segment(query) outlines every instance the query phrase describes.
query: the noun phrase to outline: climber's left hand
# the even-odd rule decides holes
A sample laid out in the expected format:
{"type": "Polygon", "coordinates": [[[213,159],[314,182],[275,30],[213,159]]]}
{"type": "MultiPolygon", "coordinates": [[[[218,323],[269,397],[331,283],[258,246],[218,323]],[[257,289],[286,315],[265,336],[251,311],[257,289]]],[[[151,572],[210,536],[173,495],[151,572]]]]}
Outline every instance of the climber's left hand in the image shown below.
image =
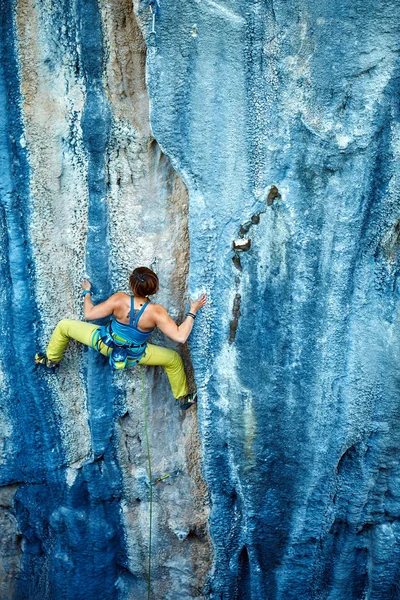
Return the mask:
{"type": "Polygon", "coordinates": [[[86,279],[85,279],[81,282],[81,286],[83,290],[90,290],[92,286],[91,287],[91,283],[86,279]]]}

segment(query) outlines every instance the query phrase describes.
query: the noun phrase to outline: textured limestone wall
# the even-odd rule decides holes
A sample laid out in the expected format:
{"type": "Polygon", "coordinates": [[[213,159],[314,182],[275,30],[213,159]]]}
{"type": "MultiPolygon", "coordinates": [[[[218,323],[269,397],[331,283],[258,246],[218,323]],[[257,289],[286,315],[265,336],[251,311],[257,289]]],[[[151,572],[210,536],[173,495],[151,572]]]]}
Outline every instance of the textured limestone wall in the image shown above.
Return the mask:
{"type": "Polygon", "coordinates": [[[151,120],[156,138],[189,188],[190,287],[207,288],[211,302],[197,329],[191,352],[201,392],[199,415],[205,475],[211,498],[210,530],[215,553],[211,598],[320,599],[338,600],[398,598],[399,514],[399,341],[398,286],[400,206],[398,176],[399,124],[398,2],[365,2],[219,1],[163,2],[156,18],[156,38],[146,29],[151,120]]]}
{"type": "MultiPolygon", "coordinates": [[[[2,363],[1,462],[1,522],[6,534],[1,544],[1,599],[122,598],[137,600],[147,597],[147,561],[149,526],[149,492],[140,371],[112,374],[104,358],[71,343],[56,379],[35,374],[31,360],[36,348],[43,348],[59,318],[83,318],[79,283],[86,272],[94,283],[97,302],[119,289],[127,290],[127,277],[134,266],[148,264],[159,270],[161,288],[158,298],[178,320],[184,315],[189,255],[187,189],[152,136],[145,76],[146,48],[130,1],[91,1],[61,2],[22,0],[2,3],[1,174],[2,363]]],[[[196,412],[182,415],[174,403],[165,374],[159,369],[144,369],[154,479],[170,472],[177,475],[154,487],[152,586],[153,598],[201,598],[212,557],[207,528],[208,498],[201,474],[196,412]]],[[[182,349],[192,379],[188,348],[182,349]]],[[[169,344],[160,334],[152,341],[169,344]]]]}
{"type": "MultiPolygon", "coordinates": [[[[191,359],[199,392],[199,411],[179,416],[162,370],[145,370],[154,478],[169,472],[178,474],[154,488],[153,599],[397,600],[400,547],[399,292],[398,282],[400,214],[398,174],[399,136],[399,5],[393,0],[243,2],[159,0],[153,23],[150,3],[127,0],[0,0],[1,29],[0,94],[0,345],[0,598],[21,600],[146,599],[149,490],[145,448],[140,371],[112,374],[102,357],[71,343],[56,379],[35,374],[31,359],[61,317],[83,318],[79,282],[86,272],[94,281],[97,302],[126,285],[128,272],[139,263],[156,267],[162,284],[158,298],[179,321],[185,311],[184,296],[207,290],[210,302],[197,321],[190,347],[182,350],[192,379],[191,359]]],[[[168,343],[160,334],[153,342],[168,343]]]]}

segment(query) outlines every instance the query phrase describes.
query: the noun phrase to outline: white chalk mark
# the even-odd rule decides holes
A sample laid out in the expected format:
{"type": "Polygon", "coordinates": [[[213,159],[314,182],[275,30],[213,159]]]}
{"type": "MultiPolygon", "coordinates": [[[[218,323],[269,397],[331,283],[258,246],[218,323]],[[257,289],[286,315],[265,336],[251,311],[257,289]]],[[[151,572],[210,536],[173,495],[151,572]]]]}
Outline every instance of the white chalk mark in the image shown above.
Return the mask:
{"type": "Polygon", "coordinates": [[[240,24],[245,24],[245,19],[229,10],[224,6],[217,3],[212,0],[203,0],[203,3],[209,6],[211,10],[221,16],[230,21],[240,24]]]}

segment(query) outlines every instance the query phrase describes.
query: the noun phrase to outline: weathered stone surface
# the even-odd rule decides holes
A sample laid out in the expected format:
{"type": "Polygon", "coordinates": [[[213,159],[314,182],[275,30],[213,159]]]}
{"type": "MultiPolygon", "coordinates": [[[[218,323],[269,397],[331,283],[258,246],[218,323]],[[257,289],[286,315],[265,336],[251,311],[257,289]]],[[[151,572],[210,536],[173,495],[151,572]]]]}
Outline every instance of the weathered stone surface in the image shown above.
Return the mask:
{"type": "MultiPolygon", "coordinates": [[[[165,375],[158,368],[144,371],[154,478],[174,474],[154,488],[152,597],[157,599],[390,600],[400,598],[398,585],[400,493],[399,350],[398,284],[400,212],[398,177],[399,133],[399,2],[333,0],[228,2],[159,0],[153,25],[150,4],[127,0],[1,0],[0,115],[0,284],[2,308],[0,319],[0,518],[3,535],[0,551],[1,599],[146,599],[149,493],[140,371],[112,374],[101,356],[71,344],[56,379],[36,375],[31,359],[61,317],[83,318],[79,282],[86,272],[94,280],[97,301],[126,286],[129,270],[140,263],[156,266],[161,280],[160,300],[179,321],[185,310],[184,295],[208,291],[209,303],[197,320],[190,348],[199,395],[199,413],[177,414],[165,375]]],[[[182,350],[192,376],[188,348],[182,350]]]]}
{"type": "MultiPolygon", "coordinates": [[[[39,599],[147,598],[147,558],[149,538],[149,490],[140,371],[112,375],[104,358],[71,343],[56,379],[46,378],[33,371],[33,352],[44,346],[59,318],[83,318],[79,282],[86,272],[94,282],[97,302],[117,289],[127,289],[127,276],[135,265],[154,264],[160,274],[161,290],[158,298],[178,320],[184,315],[187,284],[189,241],[187,229],[188,200],[186,187],[152,136],[145,73],[146,48],[130,2],[60,2],[23,0],[2,3],[1,134],[2,303],[2,342],[1,385],[4,411],[0,413],[1,485],[20,484],[1,516],[5,534],[0,570],[8,575],[1,581],[1,598],[39,599]]],[[[207,492],[201,475],[196,412],[180,415],[162,370],[145,369],[145,395],[147,402],[153,478],[177,473],[154,488],[153,523],[152,596],[162,598],[201,598],[212,558],[207,526],[208,510],[207,492]]],[[[188,348],[182,350],[190,373],[188,348]]],[[[159,335],[155,343],[169,343],[159,335]]]]}
{"type": "Polygon", "coordinates": [[[18,487],[15,483],[14,485],[0,487],[0,528],[1,532],[0,543],[0,598],[5,599],[14,597],[16,586],[16,577],[19,571],[21,551],[21,541],[22,537],[19,533],[18,523],[13,511],[13,499],[18,487]]]}
{"type": "Polygon", "coordinates": [[[156,21],[156,36],[150,34],[145,11],[142,17],[148,45],[148,77],[153,133],[189,189],[190,289],[207,289],[211,304],[199,322],[192,348],[196,377],[201,389],[199,411],[205,475],[211,497],[210,531],[215,551],[211,598],[325,599],[400,598],[398,586],[398,539],[399,413],[398,223],[400,215],[398,177],[399,3],[357,2],[214,2],[206,0],[192,3],[162,2],[156,21]],[[231,243],[240,237],[252,240],[248,252],[234,254],[231,243]]]}

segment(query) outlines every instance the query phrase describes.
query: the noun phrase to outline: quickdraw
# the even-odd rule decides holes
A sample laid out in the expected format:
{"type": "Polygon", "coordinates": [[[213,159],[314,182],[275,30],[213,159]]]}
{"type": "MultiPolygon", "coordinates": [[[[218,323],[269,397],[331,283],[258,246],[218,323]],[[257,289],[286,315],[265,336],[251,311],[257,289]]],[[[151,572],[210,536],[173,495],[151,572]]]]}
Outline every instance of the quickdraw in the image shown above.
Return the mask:
{"type": "Polygon", "coordinates": [[[149,4],[152,14],[152,28],[151,33],[155,35],[156,34],[155,27],[155,22],[156,14],[157,14],[160,7],[160,3],[159,0],[149,0],[149,4]]]}
{"type": "Polygon", "coordinates": [[[180,471],[178,470],[171,473],[168,473],[156,479],[151,482],[151,485],[155,486],[162,482],[171,477],[177,477],[180,473],[180,471]]]}

